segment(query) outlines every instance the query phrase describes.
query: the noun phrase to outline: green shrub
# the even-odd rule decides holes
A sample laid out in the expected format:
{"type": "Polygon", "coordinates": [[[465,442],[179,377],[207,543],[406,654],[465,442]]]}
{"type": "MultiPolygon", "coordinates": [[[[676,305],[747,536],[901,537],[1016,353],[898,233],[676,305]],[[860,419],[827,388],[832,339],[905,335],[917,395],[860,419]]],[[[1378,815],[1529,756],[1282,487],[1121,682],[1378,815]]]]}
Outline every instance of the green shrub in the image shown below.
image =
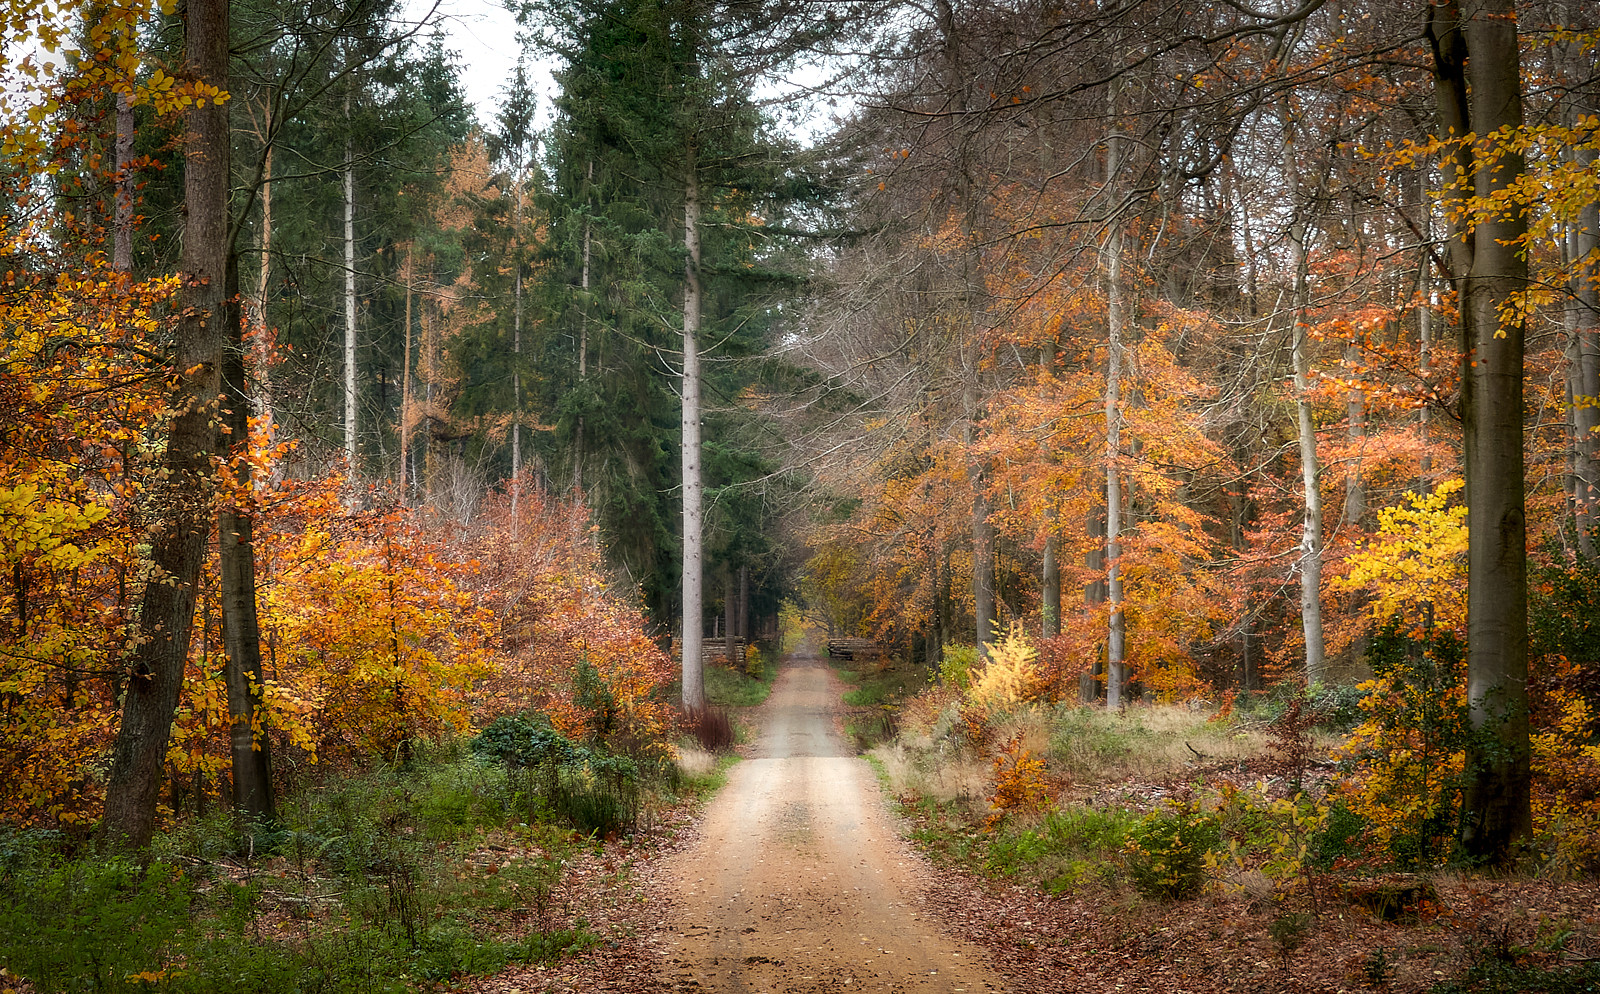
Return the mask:
{"type": "Polygon", "coordinates": [[[1327,820],[1322,829],[1312,837],[1308,857],[1312,866],[1323,871],[1329,871],[1340,857],[1354,857],[1362,854],[1361,837],[1366,825],[1366,820],[1341,801],[1329,807],[1327,820]]]}
{"type": "Polygon", "coordinates": [[[991,839],[984,863],[986,871],[997,875],[1029,877],[1050,893],[1062,893],[1090,880],[1110,881],[1117,856],[1141,819],[1122,808],[1074,807],[1048,813],[1039,826],[1019,831],[999,833],[991,839]]]}
{"type": "Polygon", "coordinates": [[[1588,963],[1577,966],[1548,969],[1543,967],[1490,960],[1474,966],[1462,979],[1440,982],[1430,989],[1430,994],[1525,994],[1530,991],[1545,994],[1593,994],[1600,989],[1600,964],[1588,963]]]}
{"type": "Polygon", "coordinates": [[[972,669],[977,665],[979,658],[977,646],[951,644],[944,646],[939,666],[938,680],[943,686],[960,691],[965,691],[970,684],[972,669]]]}
{"type": "MultiPolygon", "coordinates": [[[[642,802],[641,778],[646,769],[629,757],[612,754],[603,749],[575,745],[554,729],[543,715],[532,713],[503,717],[490,724],[470,745],[474,753],[503,762],[521,790],[512,803],[521,805],[528,821],[556,820],[586,835],[630,832],[636,825],[642,802]]],[[[649,771],[659,773],[667,764],[654,764],[649,771]]]]}
{"type": "Polygon", "coordinates": [[[1193,802],[1183,802],[1174,806],[1171,811],[1148,815],[1133,833],[1123,850],[1123,865],[1136,889],[1144,896],[1164,900],[1180,900],[1195,896],[1202,890],[1206,879],[1206,855],[1219,846],[1220,830],[1215,818],[1203,812],[1193,802]]]}
{"type": "Polygon", "coordinates": [[[146,869],[120,859],[66,861],[37,850],[0,878],[0,963],[33,981],[39,990],[47,992],[122,990],[135,975],[164,976],[190,932],[190,908],[193,896],[190,885],[175,868],[157,863],[146,869]]]}

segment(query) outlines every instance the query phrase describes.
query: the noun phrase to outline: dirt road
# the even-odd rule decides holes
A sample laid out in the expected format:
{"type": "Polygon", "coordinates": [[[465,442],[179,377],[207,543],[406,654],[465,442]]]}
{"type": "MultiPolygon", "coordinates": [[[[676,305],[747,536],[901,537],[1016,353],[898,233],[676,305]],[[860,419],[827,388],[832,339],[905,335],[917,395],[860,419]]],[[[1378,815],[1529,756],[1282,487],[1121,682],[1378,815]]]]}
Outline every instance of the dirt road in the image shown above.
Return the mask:
{"type": "Polygon", "coordinates": [[[842,688],[824,661],[797,657],[778,675],[754,757],[733,767],[728,783],[708,807],[699,842],[665,867],[680,903],[681,929],[669,954],[675,990],[743,992],[980,992],[1001,990],[1000,982],[985,968],[982,950],[942,935],[935,920],[917,911],[918,866],[896,836],[870,767],[850,753],[834,728],[833,712],[842,688]]]}

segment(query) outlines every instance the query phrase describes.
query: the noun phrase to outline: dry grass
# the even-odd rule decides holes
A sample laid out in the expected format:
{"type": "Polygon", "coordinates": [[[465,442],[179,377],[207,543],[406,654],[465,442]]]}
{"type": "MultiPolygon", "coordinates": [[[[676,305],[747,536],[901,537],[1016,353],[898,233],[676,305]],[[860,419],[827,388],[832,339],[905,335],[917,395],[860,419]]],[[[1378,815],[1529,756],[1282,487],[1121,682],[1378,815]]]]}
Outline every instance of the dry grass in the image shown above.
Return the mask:
{"type": "Polygon", "coordinates": [[[894,793],[911,794],[944,802],[956,800],[979,801],[987,797],[991,789],[991,763],[966,751],[942,747],[926,735],[908,740],[904,738],[876,747],[869,754],[879,767],[894,793]]]}
{"type": "MultiPolygon", "coordinates": [[[[1081,788],[1132,779],[1167,780],[1202,767],[1212,770],[1234,764],[1242,766],[1271,752],[1271,739],[1264,727],[1242,727],[1235,723],[1212,721],[1213,709],[1181,705],[1134,706],[1115,713],[1096,707],[1020,707],[992,718],[990,742],[998,745],[1018,735],[1028,752],[1045,757],[1053,774],[1081,788]]],[[[981,798],[990,793],[991,757],[972,754],[955,723],[955,696],[928,690],[909,701],[901,714],[901,734],[896,741],[874,751],[893,789],[944,800],[960,797],[981,798]]],[[[1341,741],[1337,736],[1318,736],[1314,742],[1318,753],[1326,753],[1341,741]]]]}
{"type": "Polygon", "coordinates": [[[1212,722],[1213,710],[1180,705],[1134,706],[1119,712],[1109,712],[1102,708],[1082,707],[1059,710],[1050,715],[1053,732],[1050,741],[1050,762],[1080,785],[1134,778],[1164,779],[1199,765],[1211,767],[1247,761],[1263,755],[1270,747],[1270,738],[1261,730],[1244,730],[1225,722],[1212,722]]]}
{"type": "Polygon", "coordinates": [[[696,778],[709,776],[717,770],[718,760],[714,753],[695,744],[686,743],[681,745],[678,750],[677,765],[685,775],[696,778]]]}

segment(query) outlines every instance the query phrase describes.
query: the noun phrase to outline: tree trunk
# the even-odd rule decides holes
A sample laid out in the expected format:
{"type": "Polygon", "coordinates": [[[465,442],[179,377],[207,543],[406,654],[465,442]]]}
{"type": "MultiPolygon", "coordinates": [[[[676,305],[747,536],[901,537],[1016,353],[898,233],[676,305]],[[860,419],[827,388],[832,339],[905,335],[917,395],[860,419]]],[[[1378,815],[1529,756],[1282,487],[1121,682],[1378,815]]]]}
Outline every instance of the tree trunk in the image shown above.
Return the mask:
{"type": "MultiPolygon", "coordinates": [[[[1585,207],[1570,233],[1571,251],[1576,267],[1571,286],[1572,299],[1567,311],[1569,324],[1568,377],[1572,396],[1571,413],[1573,500],[1578,551],[1588,558],[1595,557],[1600,538],[1595,532],[1600,525],[1600,285],[1600,264],[1595,261],[1600,249],[1600,204],[1592,202],[1585,207]]],[[[1575,157],[1586,172],[1594,172],[1598,154],[1592,147],[1576,150],[1575,157]]],[[[1578,107],[1583,116],[1600,115],[1600,107],[1578,107]]]]}
{"type": "MultiPolygon", "coordinates": [[[[271,374],[275,337],[269,318],[268,301],[271,269],[273,146],[269,141],[264,151],[261,192],[261,216],[258,249],[260,258],[254,307],[254,323],[252,347],[255,357],[252,380],[250,384],[257,414],[263,423],[262,432],[269,451],[276,441],[274,402],[271,374]]],[[[271,136],[271,99],[266,102],[265,135],[271,136]]],[[[272,475],[276,476],[280,471],[274,462],[272,475]]]]}
{"type": "Polygon", "coordinates": [[[1043,638],[1051,638],[1059,635],[1061,618],[1061,577],[1057,551],[1059,541],[1054,530],[1054,521],[1052,520],[1050,533],[1046,536],[1041,575],[1042,581],[1041,604],[1041,630],[1043,638]]]}
{"type": "MultiPolygon", "coordinates": [[[[1302,625],[1305,648],[1305,674],[1308,687],[1320,684],[1325,679],[1325,657],[1320,590],[1324,541],[1320,489],[1320,465],[1312,406],[1308,396],[1310,388],[1309,336],[1305,321],[1309,302],[1307,226],[1303,218],[1296,216],[1291,222],[1288,235],[1289,255],[1288,260],[1293,282],[1293,296],[1290,312],[1298,438],[1302,475],[1303,516],[1299,560],[1302,625]]],[[[1299,167],[1295,150],[1294,127],[1288,102],[1283,105],[1285,137],[1283,160],[1285,179],[1292,187],[1299,167]]]]}
{"type": "Polygon", "coordinates": [[[729,669],[742,670],[742,660],[738,657],[737,644],[738,637],[735,574],[731,567],[725,567],[724,573],[725,657],[729,669]]]}
{"type": "Polygon", "coordinates": [[[1107,374],[1104,407],[1106,437],[1104,462],[1106,513],[1105,545],[1106,589],[1108,604],[1106,703],[1108,710],[1122,707],[1125,681],[1126,638],[1120,553],[1121,520],[1123,511],[1120,474],[1122,353],[1126,319],[1121,279],[1123,236],[1115,193],[1122,164],[1121,138],[1114,135],[1108,139],[1106,160],[1108,208],[1111,212],[1105,254],[1107,309],[1107,374]]]}
{"type": "Polygon", "coordinates": [[[739,573],[738,618],[738,635],[744,639],[747,645],[754,641],[751,630],[749,613],[750,599],[749,570],[748,565],[741,565],[739,573]]]}
{"type": "MultiPolygon", "coordinates": [[[[968,477],[972,490],[972,587],[973,591],[976,641],[979,659],[986,662],[989,657],[988,640],[995,638],[995,588],[994,529],[989,520],[989,505],[986,492],[986,477],[980,465],[975,462],[968,466],[968,477]]],[[[976,362],[969,365],[966,392],[967,415],[964,432],[964,440],[968,450],[972,450],[976,434],[976,362]]]]}
{"type": "MultiPolygon", "coordinates": [[[[1096,608],[1106,603],[1107,593],[1105,577],[1106,549],[1104,541],[1106,531],[1104,509],[1096,506],[1090,509],[1085,524],[1088,547],[1083,560],[1086,573],[1093,578],[1084,585],[1084,600],[1086,607],[1096,608]]],[[[1103,693],[1102,687],[1096,677],[1101,671],[1102,656],[1097,645],[1095,658],[1089,660],[1085,670],[1080,677],[1080,698],[1086,704],[1102,698],[1103,693]]]]}
{"type": "MultiPolygon", "coordinates": [[[[253,539],[253,512],[237,500],[224,502],[218,516],[220,597],[229,716],[234,809],[266,823],[276,818],[271,773],[270,744],[265,725],[267,714],[264,700],[253,539]]],[[[248,453],[250,400],[238,291],[238,256],[230,252],[227,267],[227,322],[230,345],[222,366],[223,424],[227,430],[227,444],[237,452],[248,453]]],[[[237,461],[238,499],[250,493],[251,475],[248,459],[237,461]]]]}
{"type": "MultiPolygon", "coordinates": [[[[1418,307],[1419,371],[1425,383],[1431,371],[1431,356],[1434,338],[1433,325],[1434,307],[1431,253],[1426,247],[1420,254],[1418,273],[1419,302],[1418,307]]],[[[1432,460],[1426,449],[1430,439],[1430,408],[1425,402],[1418,411],[1418,430],[1424,453],[1419,462],[1419,470],[1425,474],[1432,470],[1432,460]]],[[[1424,209],[1422,231],[1425,240],[1431,238],[1432,222],[1431,209],[1424,209]]]]}
{"type": "MultiPolygon", "coordinates": [[[[588,321],[590,304],[589,295],[591,274],[592,220],[586,213],[584,221],[580,282],[583,295],[578,344],[578,381],[580,389],[586,385],[588,360],[588,321]]],[[[583,488],[585,453],[585,417],[580,413],[575,426],[574,441],[574,490],[581,492],[583,488]]],[[[593,172],[593,160],[587,163],[587,181],[592,184],[593,172]]]]}
{"type": "MultiPolygon", "coordinates": [[[[1457,225],[1450,238],[1452,269],[1462,303],[1462,412],[1468,525],[1468,696],[1473,733],[1467,747],[1461,842],[1467,853],[1486,862],[1502,863],[1531,831],[1530,752],[1527,695],[1527,623],[1523,432],[1523,324],[1501,321],[1502,306],[1528,282],[1521,240],[1526,233],[1526,216],[1511,197],[1507,209],[1473,223],[1457,225]]],[[[1459,8],[1454,0],[1437,0],[1431,8],[1428,32],[1434,46],[1435,90],[1442,135],[1490,134],[1522,125],[1517,28],[1513,0],[1477,0],[1459,8]]],[[[1469,194],[1487,202],[1519,180],[1525,166],[1519,153],[1499,151],[1492,167],[1472,168],[1485,147],[1462,145],[1445,165],[1447,197],[1458,205],[1469,194]]]]}
{"type": "Polygon", "coordinates": [[[686,261],[683,312],[683,354],[681,440],[683,542],[682,559],[682,705],[688,710],[703,710],[706,705],[702,667],[702,488],[701,473],[700,376],[698,342],[701,317],[699,191],[695,159],[691,151],[686,172],[684,215],[686,261]]]}
{"type": "MultiPolygon", "coordinates": [[[[215,480],[210,461],[220,442],[215,422],[227,336],[223,303],[226,275],[230,154],[228,104],[210,101],[187,110],[184,185],[185,202],[180,314],[173,341],[170,407],[174,414],[151,505],[156,517],[149,532],[150,559],[156,578],[146,584],[141,605],[139,639],[132,654],[119,729],[112,751],[102,832],[107,845],[143,849],[151,839],[171,726],[182,686],[192,630],[198,580],[207,551],[215,480]]],[[[186,68],[195,78],[225,89],[228,82],[228,0],[190,0],[186,9],[186,68]]]]}
{"type": "Polygon", "coordinates": [[[513,539],[517,536],[520,489],[521,457],[521,390],[520,375],[522,344],[523,291],[523,272],[520,241],[522,217],[523,178],[520,166],[515,179],[516,187],[512,237],[514,274],[513,367],[512,376],[513,395],[512,428],[512,485],[511,504],[513,539]]]}
{"type": "MultiPolygon", "coordinates": [[[[1361,474],[1360,442],[1366,435],[1364,394],[1360,388],[1351,388],[1347,395],[1347,441],[1353,455],[1348,464],[1346,475],[1343,520],[1347,525],[1358,526],[1366,511],[1366,489],[1361,474]]],[[[1351,341],[1347,346],[1345,356],[1347,366],[1353,375],[1361,360],[1361,354],[1357,342],[1351,341]]]]}
{"type": "MultiPolygon", "coordinates": [[[[413,299],[413,256],[414,246],[408,246],[403,271],[405,283],[403,365],[401,391],[402,395],[398,442],[399,450],[399,471],[398,478],[399,500],[407,502],[408,464],[413,399],[412,380],[412,321],[413,299]]],[[[413,478],[412,485],[414,490],[416,484],[413,478]]]]}
{"type": "Polygon", "coordinates": [[[115,201],[113,215],[113,267],[120,272],[132,272],[132,257],[134,182],[132,168],[135,134],[134,113],[127,93],[117,93],[115,100],[115,201]]]}
{"type": "Polygon", "coordinates": [[[345,324],[344,347],[344,447],[347,469],[353,479],[356,472],[357,444],[357,311],[355,267],[354,210],[354,167],[353,144],[348,135],[350,120],[350,99],[347,92],[344,101],[344,112],[347,134],[344,155],[343,188],[344,196],[343,237],[345,277],[344,284],[344,308],[345,324]]]}

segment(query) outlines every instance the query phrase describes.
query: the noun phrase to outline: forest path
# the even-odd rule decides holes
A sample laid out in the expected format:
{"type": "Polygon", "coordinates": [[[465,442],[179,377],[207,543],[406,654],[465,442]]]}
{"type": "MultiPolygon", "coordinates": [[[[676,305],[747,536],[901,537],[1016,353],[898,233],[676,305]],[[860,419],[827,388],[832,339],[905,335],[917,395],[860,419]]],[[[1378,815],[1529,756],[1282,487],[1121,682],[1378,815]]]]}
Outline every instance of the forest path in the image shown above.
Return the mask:
{"type": "Polygon", "coordinates": [[[865,761],[852,755],[833,724],[843,687],[824,660],[800,654],[787,660],[772,691],[754,757],[737,764],[706,811],[699,841],[664,867],[679,906],[668,958],[674,990],[733,992],[930,992],[975,994],[1003,988],[986,966],[984,950],[944,935],[931,915],[917,908],[919,863],[905,849],[884,806],[875,777],[865,761]]]}

